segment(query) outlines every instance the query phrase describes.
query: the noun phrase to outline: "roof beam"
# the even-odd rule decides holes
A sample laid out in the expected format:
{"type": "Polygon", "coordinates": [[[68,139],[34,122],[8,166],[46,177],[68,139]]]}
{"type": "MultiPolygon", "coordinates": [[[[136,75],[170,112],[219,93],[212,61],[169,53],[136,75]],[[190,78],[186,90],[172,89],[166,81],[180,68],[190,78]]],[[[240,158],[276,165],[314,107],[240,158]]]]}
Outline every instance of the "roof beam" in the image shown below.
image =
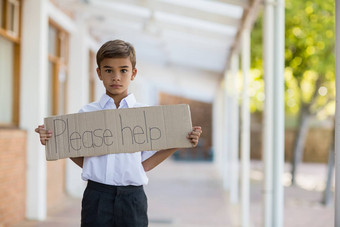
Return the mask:
{"type": "MultiPolygon", "coordinates": [[[[164,22],[155,21],[155,26],[161,28],[160,35],[164,32],[168,31],[172,31],[184,34],[189,34],[195,36],[199,38],[209,39],[213,42],[233,42],[234,37],[230,35],[214,32],[209,31],[209,32],[202,29],[193,29],[189,27],[185,26],[180,26],[164,22]]],[[[103,33],[107,33],[118,34],[122,27],[126,28],[131,29],[136,32],[141,31],[139,27],[135,23],[131,23],[131,21],[122,19],[117,19],[113,20],[107,20],[101,23],[93,22],[89,21],[89,25],[92,30],[97,30],[103,33]]]]}
{"type": "MultiPolygon", "coordinates": [[[[240,42],[242,33],[244,29],[245,28],[249,28],[251,29],[254,23],[257,18],[258,14],[260,10],[260,5],[261,7],[262,0],[252,0],[251,4],[248,9],[245,10],[244,15],[242,19],[241,26],[235,38],[235,41],[230,50],[227,62],[230,63],[231,61],[232,54],[235,53],[239,52],[240,46],[240,42]]],[[[226,68],[230,67],[228,66],[230,65],[226,65],[226,68]]]]}
{"type": "Polygon", "coordinates": [[[243,7],[244,8],[248,8],[251,2],[251,0],[211,0],[209,1],[222,3],[229,4],[243,7]]]}
{"type": "Polygon", "coordinates": [[[151,5],[150,6],[153,10],[167,13],[177,15],[194,19],[206,21],[214,23],[236,27],[238,27],[240,18],[234,18],[229,16],[216,14],[189,7],[184,6],[180,6],[166,2],[152,1],[151,5]]]}
{"type": "MultiPolygon", "coordinates": [[[[97,0],[95,1],[91,0],[89,4],[95,4],[100,1],[101,3],[110,4],[118,3],[122,5],[128,5],[135,6],[152,10],[181,16],[198,20],[201,20],[209,22],[236,27],[240,26],[239,25],[239,18],[234,18],[229,16],[216,14],[193,8],[184,6],[180,6],[175,4],[170,3],[151,0],[147,1],[133,0],[97,0]]],[[[124,12],[127,13],[129,12],[124,12]]]]}
{"type": "Polygon", "coordinates": [[[98,20],[102,19],[103,21],[110,20],[122,20],[127,21],[131,23],[145,23],[149,18],[144,17],[132,14],[127,14],[118,10],[116,10],[104,8],[100,6],[93,6],[91,7],[84,7],[82,8],[83,12],[89,15],[88,17],[91,21],[92,20],[94,19],[90,17],[91,16],[98,19],[98,20]]]}
{"type": "Polygon", "coordinates": [[[201,29],[195,29],[191,28],[188,26],[181,26],[164,22],[160,22],[156,21],[156,25],[162,27],[160,28],[165,29],[179,32],[191,34],[200,37],[209,38],[209,39],[226,41],[235,39],[233,35],[224,34],[216,32],[208,31],[201,29]]]}

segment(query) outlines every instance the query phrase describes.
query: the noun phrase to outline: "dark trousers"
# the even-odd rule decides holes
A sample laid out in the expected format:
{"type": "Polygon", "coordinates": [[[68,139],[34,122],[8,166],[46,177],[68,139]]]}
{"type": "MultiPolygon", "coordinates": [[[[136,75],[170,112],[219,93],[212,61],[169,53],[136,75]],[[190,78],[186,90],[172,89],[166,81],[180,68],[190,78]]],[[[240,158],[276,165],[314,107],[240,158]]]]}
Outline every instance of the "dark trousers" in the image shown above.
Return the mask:
{"type": "Polygon", "coordinates": [[[91,181],[88,181],[88,184],[84,192],[82,203],[81,220],[81,226],[84,227],[148,227],[147,206],[147,199],[144,191],[143,186],[115,186],[107,185],[91,181]]]}

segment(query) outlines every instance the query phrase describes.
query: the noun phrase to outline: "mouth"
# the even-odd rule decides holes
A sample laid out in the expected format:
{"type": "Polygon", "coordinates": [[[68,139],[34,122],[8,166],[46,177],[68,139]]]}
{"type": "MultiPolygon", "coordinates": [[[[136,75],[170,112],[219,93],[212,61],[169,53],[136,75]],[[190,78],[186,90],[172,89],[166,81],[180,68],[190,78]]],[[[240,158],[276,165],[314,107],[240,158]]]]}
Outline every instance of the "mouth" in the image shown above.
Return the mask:
{"type": "Polygon", "coordinates": [[[110,85],[110,87],[116,89],[122,87],[122,85],[118,85],[114,84],[112,85],[110,85]]]}

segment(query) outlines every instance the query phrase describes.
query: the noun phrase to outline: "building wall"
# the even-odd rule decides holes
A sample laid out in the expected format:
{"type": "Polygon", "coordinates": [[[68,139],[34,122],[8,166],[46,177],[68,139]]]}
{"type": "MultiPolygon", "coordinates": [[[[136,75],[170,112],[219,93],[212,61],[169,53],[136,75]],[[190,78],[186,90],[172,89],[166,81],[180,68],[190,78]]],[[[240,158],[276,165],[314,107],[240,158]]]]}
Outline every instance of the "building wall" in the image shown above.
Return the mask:
{"type": "MultiPolygon", "coordinates": [[[[185,67],[182,67],[170,65],[157,65],[151,62],[143,61],[139,61],[137,64],[138,73],[135,81],[142,80],[146,82],[148,86],[145,90],[154,98],[156,94],[151,91],[161,92],[194,100],[211,103],[214,99],[215,91],[221,75],[217,73],[185,67]]],[[[134,88],[134,83],[132,83],[132,88],[134,88]]],[[[136,50],[137,54],[138,57],[138,50],[136,50]]]]}
{"type": "Polygon", "coordinates": [[[204,133],[201,136],[199,143],[197,147],[193,149],[182,149],[173,156],[177,159],[199,160],[212,161],[212,104],[210,103],[201,102],[172,95],[164,93],[160,93],[160,97],[159,99],[161,105],[188,104],[190,107],[192,122],[193,126],[201,126],[204,133]]]}
{"type": "Polygon", "coordinates": [[[47,162],[47,209],[52,208],[60,203],[65,196],[65,166],[66,161],[64,160],[59,160],[55,161],[51,161],[47,162]]]}
{"type": "Polygon", "coordinates": [[[88,97],[87,84],[88,80],[86,72],[88,68],[88,62],[79,56],[85,56],[88,52],[84,41],[80,41],[79,37],[85,39],[88,37],[80,31],[80,27],[76,26],[74,20],[59,10],[56,6],[45,0],[25,0],[23,5],[21,51],[21,85],[20,92],[20,123],[19,128],[27,130],[27,163],[26,176],[26,218],[36,220],[45,220],[48,209],[57,205],[66,194],[66,168],[65,160],[50,162],[46,162],[44,148],[40,143],[38,135],[34,132],[34,128],[43,123],[43,119],[49,115],[47,108],[50,101],[48,97],[48,67],[47,63],[48,55],[47,51],[48,41],[48,32],[49,20],[52,20],[58,28],[62,29],[72,38],[77,35],[69,47],[69,69],[67,90],[65,93],[67,96],[67,104],[66,111],[74,112],[74,109],[79,109],[84,103],[85,97],[88,97]],[[77,73],[71,65],[73,66],[78,65],[77,73]],[[75,91],[77,95],[73,95],[68,91],[75,91]],[[75,46],[75,39],[78,40],[79,45],[75,46]],[[74,59],[81,59],[82,61],[74,61],[74,59]],[[78,77],[83,77],[83,80],[79,80],[78,77]],[[85,50],[80,52],[80,47],[85,50]]]}
{"type": "Polygon", "coordinates": [[[24,177],[26,173],[26,132],[18,129],[0,129],[0,226],[9,226],[23,220],[25,217],[26,189],[26,178],[24,177]]]}
{"type": "MultiPolygon", "coordinates": [[[[328,163],[328,153],[331,146],[332,140],[334,135],[332,129],[328,128],[317,127],[313,127],[309,129],[306,140],[304,150],[302,162],[328,163]]],[[[262,135],[263,137],[262,128],[262,114],[252,114],[251,139],[251,159],[260,160],[262,159],[262,135]]],[[[291,162],[297,130],[293,128],[287,128],[285,131],[285,162],[291,162]]]]}
{"type": "MultiPolygon", "coordinates": [[[[213,144],[212,144],[214,155],[214,163],[216,166],[220,174],[223,175],[224,170],[226,166],[225,161],[226,152],[224,152],[223,133],[223,123],[224,117],[223,119],[224,109],[224,98],[223,96],[224,92],[222,86],[217,86],[216,89],[215,98],[213,104],[213,120],[212,140],[213,144]]],[[[228,176],[225,173],[224,176],[228,176]]]]}
{"type": "MultiPolygon", "coordinates": [[[[303,156],[303,162],[321,163],[328,163],[328,154],[332,139],[333,133],[331,129],[317,128],[311,128],[308,133],[305,145],[303,156]]],[[[262,129],[252,129],[251,134],[251,159],[260,160],[262,159],[262,129]]],[[[292,129],[285,129],[285,162],[291,162],[295,139],[296,137],[296,130],[292,129]]]]}

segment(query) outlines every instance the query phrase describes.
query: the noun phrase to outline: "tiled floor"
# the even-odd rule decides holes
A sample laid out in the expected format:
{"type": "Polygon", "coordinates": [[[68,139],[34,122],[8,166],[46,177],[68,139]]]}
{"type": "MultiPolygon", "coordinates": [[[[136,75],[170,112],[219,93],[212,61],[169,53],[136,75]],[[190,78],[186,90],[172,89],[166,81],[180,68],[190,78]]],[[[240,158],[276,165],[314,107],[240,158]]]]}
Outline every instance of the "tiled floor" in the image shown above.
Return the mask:
{"type": "MultiPolygon", "coordinates": [[[[198,162],[176,162],[168,160],[147,174],[150,180],[145,189],[148,196],[150,227],[216,227],[229,226],[227,227],[239,226],[240,215],[239,210],[239,206],[231,206],[228,201],[228,194],[223,190],[221,181],[214,166],[210,163],[198,162]]],[[[328,208],[321,204],[323,189],[325,182],[326,166],[317,164],[302,164],[299,169],[297,181],[298,186],[289,186],[289,165],[286,166],[283,182],[286,185],[285,190],[284,227],[315,227],[334,226],[334,208],[332,203],[328,208]]],[[[14,227],[72,227],[80,225],[80,209],[81,199],[65,198],[61,205],[50,211],[46,220],[42,222],[30,221],[20,223],[14,227]]],[[[251,196],[250,215],[251,227],[261,227],[263,218],[262,211],[262,183],[261,162],[252,162],[251,167],[251,196]]]]}

